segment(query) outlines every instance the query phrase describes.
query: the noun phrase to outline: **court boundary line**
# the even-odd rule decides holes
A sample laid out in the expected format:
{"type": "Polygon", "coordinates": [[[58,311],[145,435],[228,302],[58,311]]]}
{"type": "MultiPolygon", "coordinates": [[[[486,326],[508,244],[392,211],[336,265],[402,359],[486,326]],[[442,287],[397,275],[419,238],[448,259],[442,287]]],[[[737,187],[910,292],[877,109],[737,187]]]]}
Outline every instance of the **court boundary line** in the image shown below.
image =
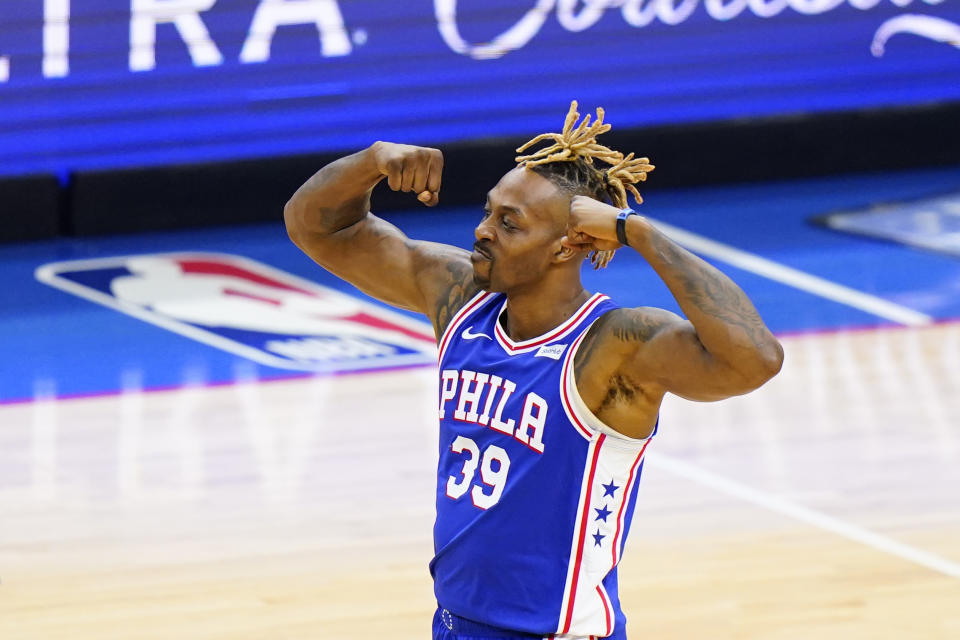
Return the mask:
{"type": "Polygon", "coordinates": [[[924,326],[934,322],[934,317],[874,295],[863,292],[785,265],[652,218],[647,218],[661,231],[688,249],[788,286],[805,291],[829,300],[853,307],[879,317],[909,326],[924,326]]]}
{"type": "Polygon", "coordinates": [[[784,339],[790,339],[814,335],[819,336],[828,336],[840,334],[861,334],[879,331],[903,331],[915,329],[926,329],[938,327],[943,327],[960,324],[960,317],[945,317],[941,318],[933,318],[932,322],[926,325],[912,326],[895,323],[886,323],[819,328],[778,331],[773,332],[776,337],[784,339]]]}
{"type": "MultiPolygon", "coordinates": [[[[953,578],[960,579],[960,564],[938,555],[906,544],[884,535],[777,495],[715,473],[700,466],[663,453],[651,452],[647,459],[656,467],[714,490],[852,541],[953,578]]],[[[873,295],[824,279],[657,220],[650,220],[659,228],[688,249],[769,279],[904,325],[918,327],[935,323],[933,317],[873,295]]],[[[256,382],[276,381],[313,377],[318,374],[305,372],[256,382]]],[[[374,369],[354,373],[371,373],[383,371],[374,369]]],[[[230,385],[237,381],[227,381],[219,384],[230,385]]],[[[6,401],[0,404],[19,403],[6,401]]]]}
{"type": "MultiPolygon", "coordinates": [[[[828,514],[715,473],[700,466],[663,453],[652,452],[647,456],[654,466],[717,491],[785,516],[947,576],[960,579],[960,564],[938,555],[915,547],[828,514]]],[[[773,261],[652,218],[652,223],[673,239],[690,250],[783,284],[909,327],[925,327],[937,323],[933,317],[915,310],[773,261]]],[[[900,330],[904,326],[884,327],[900,330]]]]}
{"type": "MultiPolygon", "coordinates": [[[[691,250],[788,286],[865,311],[871,314],[906,326],[919,327],[943,323],[951,323],[952,319],[938,320],[929,315],[773,261],[652,218],[646,218],[676,241],[691,250]]],[[[428,362],[416,363],[411,362],[351,371],[299,371],[284,375],[261,378],[258,382],[282,381],[324,375],[342,375],[346,373],[369,373],[427,366],[428,362]]],[[[65,400],[118,395],[123,391],[119,389],[56,395],[53,400],[65,400]]],[[[103,258],[48,263],[36,268],[35,279],[57,288],[66,289],[41,277],[41,272],[49,269],[54,265],[87,263],[103,258]]],[[[847,328],[836,328],[777,333],[787,338],[812,333],[843,333],[847,328]]],[[[0,399],[0,406],[35,402],[35,397],[0,399]]],[[[180,389],[183,384],[142,389],[146,392],[161,392],[180,389]]],[[[849,329],[853,331],[871,331],[900,327],[879,325],[874,327],[865,326],[849,329]]],[[[207,382],[202,385],[211,387],[235,384],[235,380],[207,382]]],[[[291,276],[307,285],[322,286],[312,281],[281,271],[286,276],[291,276]]],[[[412,326],[425,327],[425,323],[397,314],[412,326]]],[[[167,252],[155,255],[192,254],[198,252],[167,252]]],[[[280,271],[270,265],[256,261],[261,265],[280,271]]],[[[113,306],[97,300],[91,300],[105,306],[113,306]]],[[[222,255],[217,252],[200,252],[212,255],[222,255]]],[[[84,298],[88,296],[69,291],[84,298]]],[[[231,257],[245,257],[227,253],[231,257]]]]}
{"type": "MultiPolygon", "coordinates": [[[[428,362],[399,364],[375,368],[320,372],[292,372],[269,377],[258,377],[253,380],[234,378],[226,380],[219,380],[196,382],[186,382],[182,384],[147,386],[136,389],[137,393],[165,393],[178,392],[188,388],[213,388],[228,387],[251,382],[263,384],[300,381],[317,378],[336,378],[350,376],[371,375],[434,367],[436,363],[428,362]]],[[[121,388],[107,390],[71,393],[40,398],[36,396],[5,399],[0,399],[0,409],[10,406],[34,403],[38,401],[69,401],[121,396],[130,391],[121,388]]]]}
{"type": "MultiPolygon", "coordinates": [[[[777,332],[773,332],[776,337],[788,340],[798,339],[813,335],[831,335],[851,333],[867,333],[889,331],[899,331],[915,328],[925,329],[960,324],[960,318],[935,319],[930,325],[919,327],[911,327],[899,324],[887,324],[777,332]]],[[[432,367],[437,365],[433,362],[424,362],[356,370],[317,372],[304,371],[284,373],[258,378],[256,383],[268,383],[294,381],[318,377],[334,377],[384,373],[432,367]]],[[[43,398],[47,401],[67,401],[123,395],[124,389],[118,388],[104,390],[70,393],[43,398]]],[[[155,393],[174,392],[191,385],[185,383],[168,385],[146,386],[137,391],[144,393],[155,393]]],[[[233,379],[205,381],[194,385],[206,388],[214,388],[234,385],[244,381],[233,379]]],[[[0,407],[36,402],[38,397],[0,398],[0,407]]]]}
{"type": "Polygon", "coordinates": [[[655,467],[723,493],[845,538],[953,578],[960,579],[960,564],[938,555],[898,541],[894,539],[769,492],[762,491],[740,482],[715,473],[700,466],[660,452],[649,452],[646,459],[655,467]]]}

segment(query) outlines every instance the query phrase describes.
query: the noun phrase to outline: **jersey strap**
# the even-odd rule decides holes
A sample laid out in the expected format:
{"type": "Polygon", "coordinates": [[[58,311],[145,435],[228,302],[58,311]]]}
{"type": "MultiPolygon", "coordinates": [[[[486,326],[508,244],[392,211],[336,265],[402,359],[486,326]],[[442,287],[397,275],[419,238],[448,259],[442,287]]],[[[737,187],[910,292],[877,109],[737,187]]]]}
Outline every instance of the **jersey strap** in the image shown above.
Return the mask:
{"type": "Polygon", "coordinates": [[[496,294],[484,291],[481,291],[472,298],[454,315],[441,337],[439,344],[439,357],[438,362],[442,363],[451,338],[466,319],[486,302],[493,298],[496,294]]]}

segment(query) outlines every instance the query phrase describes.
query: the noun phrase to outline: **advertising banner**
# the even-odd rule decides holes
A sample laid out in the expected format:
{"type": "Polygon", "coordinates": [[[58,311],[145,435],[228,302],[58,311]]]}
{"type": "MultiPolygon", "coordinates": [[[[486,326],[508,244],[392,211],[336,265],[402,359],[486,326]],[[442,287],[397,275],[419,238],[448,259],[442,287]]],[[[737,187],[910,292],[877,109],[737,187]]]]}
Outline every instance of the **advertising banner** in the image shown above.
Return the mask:
{"type": "Polygon", "coordinates": [[[378,139],[438,145],[451,141],[504,136],[526,137],[558,127],[571,99],[578,99],[584,111],[603,105],[614,128],[931,103],[960,100],[960,0],[412,0],[404,3],[366,0],[3,0],[0,18],[0,173],[11,174],[177,163],[355,149],[378,139]]]}

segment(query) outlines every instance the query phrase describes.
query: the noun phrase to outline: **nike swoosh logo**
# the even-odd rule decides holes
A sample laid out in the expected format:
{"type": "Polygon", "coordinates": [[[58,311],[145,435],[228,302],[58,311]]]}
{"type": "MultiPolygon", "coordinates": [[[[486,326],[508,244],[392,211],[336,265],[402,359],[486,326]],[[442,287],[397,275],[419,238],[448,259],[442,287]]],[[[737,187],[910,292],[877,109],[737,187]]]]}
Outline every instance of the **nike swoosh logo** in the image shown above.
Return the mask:
{"type": "Polygon", "coordinates": [[[492,341],[492,337],[482,333],[471,333],[472,325],[462,331],[462,338],[465,340],[469,340],[478,338],[482,337],[492,341]]]}

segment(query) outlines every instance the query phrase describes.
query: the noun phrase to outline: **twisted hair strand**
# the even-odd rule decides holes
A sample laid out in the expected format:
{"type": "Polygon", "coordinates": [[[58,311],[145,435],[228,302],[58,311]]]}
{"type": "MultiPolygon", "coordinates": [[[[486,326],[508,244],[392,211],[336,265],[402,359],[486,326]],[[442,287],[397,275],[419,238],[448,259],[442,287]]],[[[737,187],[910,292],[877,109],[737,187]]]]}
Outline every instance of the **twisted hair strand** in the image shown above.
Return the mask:
{"type": "MultiPolygon", "coordinates": [[[[604,110],[598,106],[593,124],[590,113],[575,127],[580,115],[577,109],[578,103],[574,99],[569,107],[561,133],[541,133],[515,150],[519,154],[544,141],[551,140],[553,144],[526,155],[518,155],[515,159],[518,164],[543,175],[570,192],[588,195],[602,201],[608,201],[618,208],[627,208],[628,192],[641,204],[642,198],[635,185],[646,180],[647,174],[655,169],[647,157],[636,158],[632,152],[626,156],[597,142],[596,137],[611,130],[611,125],[604,123],[604,110]],[[595,159],[610,166],[605,170],[597,168],[594,164],[595,159]]],[[[605,267],[612,258],[614,251],[593,251],[589,257],[595,268],[605,267]]]]}

